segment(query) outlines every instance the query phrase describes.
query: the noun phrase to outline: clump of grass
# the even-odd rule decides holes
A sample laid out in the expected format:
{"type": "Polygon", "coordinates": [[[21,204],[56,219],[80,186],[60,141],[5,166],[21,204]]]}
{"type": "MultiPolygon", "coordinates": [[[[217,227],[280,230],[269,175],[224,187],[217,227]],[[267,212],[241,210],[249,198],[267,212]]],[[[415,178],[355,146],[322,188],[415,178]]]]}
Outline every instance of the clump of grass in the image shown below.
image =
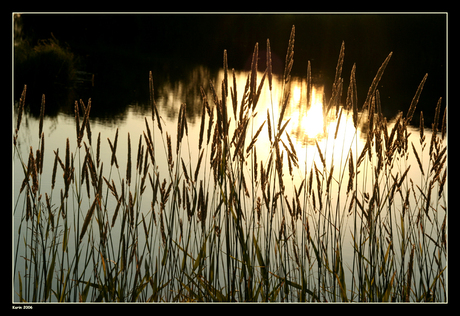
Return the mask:
{"type": "MultiPolygon", "coordinates": [[[[20,192],[15,193],[15,215],[19,220],[14,257],[15,298],[20,302],[53,301],[155,302],[160,301],[231,301],[260,302],[287,301],[446,301],[447,212],[445,187],[446,177],[445,113],[440,127],[440,101],[435,109],[436,117],[428,147],[424,135],[422,115],[420,130],[420,152],[413,143],[409,146],[408,127],[427,76],[422,79],[406,117],[400,112],[392,128],[381,114],[378,83],[391,56],[385,59],[370,87],[363,107],[369,111],[369,127],[365,133],[366,145],[358,150],[357,131],[351,147],[335,153],[335,146],[323,148],[316,142],[317,163],[302,170],[302,163],[286,129],[290,120],[284,118],[290,97],[291,71],[294,59],[295,30],[293,26],[289,40],[279,103],[273,101],[270,43],[267,39],[267,65],[262,78],[258,80],[258,43],[254,49],[251,66],[241,100],[237,100],[235,72],[228,74],[227,54],[224,50],[224,80],[220,83],[210,82],[211,101],[201,87],[203,104],[196,160],[192,159],[186,115],[186,104],[181,104],[175,136],[163,130],[155,99],[152,72],[149,76],[151,122],[145,117],[145,129],[139,139],[137,150],[131,146],[131,135],[127,135],[128,149],[125,168],[124,154],[117,153],[117,144],[125,138],[116,131],[113,138],[106,139],[111,150],[110,161],[100,161],[101,134],[93,145],[90,124],[91,101],[75,103],[76,146],[72,149],[67,138],[64,158],[55,150],[51,188],[41,182],[45,143],[42,129],[43,113],[40,118],[39,144],[36,152],[31,148],[27,159],[20,154],[17,142],[26,90],[22,94],[14,140],[15,160],[23,166],[24,178],[20,192]],[[268,80],[271,104],[263,110],[258,102],[266,76],[268,80]],[[410,178],[408,160],[410,153],[416,154],[421,181],[410,178]],[[269,140],[268,156],[258,156],[258,139],[267,131],[269,140]],[[159,165],[158,158],[161,151],[167,158],[165,165],[159,165]],[[255,119],[259,111],[266,119],[258,126],[255,119]],[[429,161],[419,159],[428,149],[429,161]],[[275,105],[280,107],[279,116],[275,117],[275,105]],[[331,150],[333,155],[340,163],[330,161],[331,150]],[[80,124],[80,107],[84,114],[80,124]],[[299,182],[294,181],[294,175],[299,175],[299,182]]],[[[346,47],[342,43],[331,97],[326,109],[335,108],[338,121],[335,136],[347,110],[357,128],[365,116],[359,114],[355,76],[356,64],[352,69],[344,108],[340,105],[343,89],[342,70],[346,47]]],[[[311,70],[309,62],[308,73],[307,96],[311,94],[311,70]]]]}
{"type": "Polygon", "coordinates": [[[29,79],[35,81],[44,81],[66,85],[70,84],[75,78],[75,66],[76,60],[72,52],[61,43],[51,33],[51,38],[45,40],[41,40],[33,47],[26,41],[20,43],[15,49],[15,68],[20,71],[23,71],[30,75],[29,79]]]}
{"type": "MultiPolygon", "coordinates": [[[[31,100],[38,100],[44,92],[48,97],[48,109],[47,113],[52,115],[56,113],[63,104],[72,104],[70,91],[75,87],[77,66],[78,62],[76,57],[65,44],[60,42],[52,33],[51,38],[37,41],[39,42],[32,44],[25,40],[18,42],[14,49],[15,87],[21,88],[25,83],[29,88],[28,93],[30,102],[28,102],[31,112],[39,116],[39,107],[31,100]]],[[[22,91],[16,89],[14,94],[18,95],[22,91]]]]}

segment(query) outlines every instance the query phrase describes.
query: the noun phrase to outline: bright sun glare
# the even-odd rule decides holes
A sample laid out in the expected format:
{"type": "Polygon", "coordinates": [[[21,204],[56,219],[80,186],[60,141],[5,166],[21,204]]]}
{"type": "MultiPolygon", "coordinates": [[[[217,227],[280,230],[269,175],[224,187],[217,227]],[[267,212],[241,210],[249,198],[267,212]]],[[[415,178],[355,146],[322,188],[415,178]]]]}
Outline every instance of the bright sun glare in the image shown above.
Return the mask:
{"type": "Polygon", "coordinates": [[[309,110],[306,109],[306,104],[303,91],[304,86],[302,82],[292,87],[292,96],[290,117],[294,125],[292,131],[292,132],[301,142],[306,141],[313,141],[313,139],[320,138],[324,135],[325,131],[323,112],[323,107],[324,87],[314,85],[312,86],[311,103],[309,110]]]}
{"type": "Polygon", "coordinates": [[[301,121],[301,125],[305,131],[305,133],[308,137],[313,138],[323,133],[324,121],[322,104],[324,89],[323,87],[313,87],[312,91],[311,100],[311,106],[307,113],[303,116],[301,121]]]}

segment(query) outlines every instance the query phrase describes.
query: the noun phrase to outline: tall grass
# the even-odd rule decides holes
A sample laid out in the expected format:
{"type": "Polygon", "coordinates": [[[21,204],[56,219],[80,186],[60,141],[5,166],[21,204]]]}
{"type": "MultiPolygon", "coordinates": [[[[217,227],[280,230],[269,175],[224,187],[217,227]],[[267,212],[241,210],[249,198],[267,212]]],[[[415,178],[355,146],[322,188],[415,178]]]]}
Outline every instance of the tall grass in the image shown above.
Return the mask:
{"type": "MultiPolygon", "coordinates": [[[[341,71],[346,47],[342,43],[330,100],[325,105],[325,112],[338,116],[337,132],[348,112],[356,130],[350,148],[335,152],[335,145],[322,147],[316,142],[318,160],[310,166],[302,161],[286,129],[290,121],[285,115],[290,98],[291,71],[294,59],[295,27],[289,40],[279,100],[274,100],[270,44],[267,39],[267,65],[258,65],[259,45],[255,44],[250,71],[244,87],[236,87],[235,70],[229,71],[226,50],[223,57],[224,80],[210,83],[210,94],[202,88],[202,108],[199,135],[189,135],[185,103],[180,108],[175,135],[170,135],[165,128],[156,105],[152,72],[149,76],[151,118],[145,118],[145,128],[139,140],[117,133],[107,140],[111,150],[111,160],[101,161],[101,134],[92,136],[90,122],[91,100],[75,102],[75,147],[71,148],[67,137],[65,153],[55,150],[50,188],[41,181],[46,147],[43,127],[45,100],[43,96],[37,150],[31,147],[27,158],[21,154],[17,139],[26,96],[26,87],[21,97],[13,141],[15,161],[21,164],[24,176],[20,191],[15,193],[14,213],[19,222],[15,231],[14,264],[15,300],[22,302],[93,302],[187,302],[261,302],[294,301],[309,302],[446,301],[447,229],[445,115],[440,125],[440,101],[436,108],[431,140],[425,139],[422,114],[419,145],[409,144],[408,127],[427,76],[422,79],[407,114],[400,113],[392,127],[381,114],[378,84],[391,57],[391,52],[379,69],[359,113],[354,65],[350,75],[345,105],[340,104],[345,89],[341,71]],[[368,117],[365,147],[358,148],[357,127],[368,117]],[[269,140],[268,155],[262,155],[257,141],[266,132],[269,140]],[[266,80],[269,88],[271,104],[258,104],[266,80]],[[127,152],[117,152],[117,144],[127,141],[127,152]],[[408,155],[416,155],[418,165],[407,165],[408,155]],[[418,168],[419,179],[411,179],[408,172],[418,168]],[[199,138],[197,148],[191,148],[189,137],[199,138]],[[262,77],[258,78],[258,66],[266,67],[262,77]],[[264,122],[258,126],[254,118],[264,116],[264,122]],[[241,88],[244,93],[240,101],[236,98],[241,88]],[[427,150],[429,161],[421,159],[427,150]]],[[[311,95],[311,68],[309,62],[307,96],[311,95]]]]}

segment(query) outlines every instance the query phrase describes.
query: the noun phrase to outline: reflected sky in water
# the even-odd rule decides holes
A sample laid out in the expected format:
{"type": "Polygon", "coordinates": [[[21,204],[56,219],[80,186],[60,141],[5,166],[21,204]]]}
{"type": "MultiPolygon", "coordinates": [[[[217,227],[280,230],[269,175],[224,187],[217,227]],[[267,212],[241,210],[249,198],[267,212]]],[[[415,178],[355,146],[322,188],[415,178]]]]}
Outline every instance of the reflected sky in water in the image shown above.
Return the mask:
{"type": "MultiPolygon", "coordinates": [[[[312,90],[310,106],[308,107],[306,92],[306,78],[293,76],[291,80],[291,97],[283,121],[290,120],[286,128],[296,148],[301,167],[309,170],[318,157],[316,143],[325,152],[328,163],[337,162],[339,158],[328,157],[333,152],[347,154],[350,148],[360,151],[364,147],[366,140],[366,126],[368,119],[366,113],[359,113],[361,119],[357,130],[355,129],[351,112],[340,105],[338,113],[335,108],[326,113],[325,105],[327,98],[324,84],[320,78],[312,78],[312,90]]],[[[201,111],[203,104],[200,91],[200,86],[206,91],[209,104],[214,107],[210,84],[210,80],[215,83],[217,95],[221,95],[220,83],[224,77],[223,69],[212,71],[203,66],[198,66],[183,75],[183,80],[173,80],[154,73],[155,98],[164,129],[169,135],[176,136],[177,117],[181,103],[186,103],[186,113],[189,130],[188,146],[192,151],[190,155],[192,161],[196,161],[199,153],[193,151],[198,145],[201,111]]],[[[127,153],[127,136],[129,132],[132,142],[137,142],[145,129],[145,116],[151,122],[151,111],[147,104],[138,103],[127,106],[124,112],[109,119],[90,116],[92,132],[92,142],[95,143],[98,133],[101,133],[102,144],[101,153],[110,155],[107,138],[113,139],[117,127],[121,140],[118,146],[118,153],[127,153]]],[[[59,148],[64,153],[66,138],[70,138],[71,144],[75,141],[75,121],[72,115],[61,113],[59,115],[45,119],[46,154],[45,161],[53,160],[52,150],[59,148]]],[[[274,74],[273,91],[269,92],[268,83],[264,84],[257,106],[254,111],[255,115],[250,127],[253,133],[267,120],[267,113],[277,121],[280,113],[279,105],[281,101],[282,82],[274,74]]],[[[30,146],[36,147],[38,143],[35,127],[38,118],[26,114],[20,133],[21,150],[26,158],[30,146]]],[[[256,144],[258,157],[268,156],[270,145],[267,123],[264,125],[256,144]]],[[[235,71],[238,104],[241,103],[248,72],[235,71]]],[[[227,112],[230,119],[230,136],[235,128],[235,119],[232,112],[230,96],[229,95],[227,112]]],[[[413,138],[418,134],[418,127],[409,127],[413,138]]],[[[229,69],[229,87],[233,88],[232,71],[229,69]]],[[[161,135],[157,132],[157,143],[162,144],[161,135]]],[[[414,145],[420,148],[419,141],[411,138],[414,145]]],[[[388,129],[392,127],[392,118],[388,118],[388,129]]],[[[288,140],[283,133],[282,140],[288,145],[288,140]]],[[[258,71],[258,82],[264,73],[258,71]]],[[[96,102],[92,102],[92,109],[99,106],[96,102]]],[[[158,161],[161,166],[162,159],[159,153],[158,161]]],[[[252,140],[246,138],[246,146],[252,140]]],[[[386,103],[382,102],[382,108],[386,103]]]]}
{"type": "MultiPolygon", "coordinates": [[[[299,160],[298,165],[291,176],[287,163],[282,167],[286,186],[285,193],[290,196],[301,186],[303,181],[309,185],[315,169],[320,168],[315,174],[332,180],[331,190],[318,197],[318,202],[322,200],[346,210],[350,202],[350,196],[344,188],[348,181],[347,156],[352,153],[355,162],[366,143],[368,113],[359,113],[360,121],[356,129],[353,122],[352,113],[342,106],[332,109],[326,114],[325,105],[327,98],[324,85],[320,80],[313,80],[310,107],[306,95],[306,78],[292,77],[291,98],[285,113],[284,122],[290,120],[281,139],[287,147],[291,138],[299,160]]],[[[195,166],[199,158],[198,146],[200,127],[200,115],[203,104],[200,93],[200,85],[205,90],[210,105],[215,107],[209,85],[209,79],[217,84],[223,80],[224,72],[220,70],[213,74],[204,67],[198,67],[180,80],[156,80],[155,97],[163,128],[163,136],[157,128],[157,121],[152,124],[150,108],[143,104],[130,104],[122,115],[110,120],[90,117],[93,151],[99,134],[101,141],[101,161],[104,165],[103,169],[117,183],[121,183],[125,177],[128,148],[128,133],[132,146],[131,158],[136,159],[137,143],[145,143],[143,136],[146,118],[154,136],[156,166],[148,171],[157,173],[162,177],[167,177],[167,151],[165,143],[166,133],[172,137],[172,151],[176,153],[177,117],[181,103],[187,103],[188,136],[181,144],[181,157],[185,165],[195,166]],[[110,168],[111,152],[107,139],[114,140],[117,128],[119,137],[117,151],[118,169],[110,168]]],[[[44,122],[45,148],[43,172],[40,184],[45,192],[51,187],[51,177],[55,150],[59,150],[60,158],[64,157],[66,140],[70,139],[70,149],[74,158],[72,163],[81,164],[84,157],[84,146],[78,153],[74,117],[63,112],[53,117],[46,117],[44,122]]],[[[274,75],[273,90],[269,91],[267,83],[264,87],[248,127],[248,135],[252,135],[264,124],[254,148],[260,164],[267,163],[273,149],[268,132],[267,115],[277,122],[280,112],[282,85],[278,77],[274,75]]],[[[19,154],[25,162],[31,145],[35,151],[39,144],[38,129],[39,122],[37,118],[26,113],[23,118],[18,139],[19,154]]],[[[417,162],[410,148],[406,157],[396,156],[392,176],[396,177],[411,166],[406,176],[417,187],[422,181],[422,175],[417,166],[417,162]]],[[[428,145],[422,150],[418,127],[408,126],[408,143],[413,145],[425,166],[430,161],[428,145]]],[[[356,176],[358,196],[372,194],[372,171],[365,171],[356,176]]],[[[22,166],[16,154],[13,164],[14,177],[13,192],[18,192],[24,176],[22,166]]],[[[238,105],[241,101],[248,73],[235,71],[238,105]]],[[[351,265],[353,257],[351,236],[347,234],[344,238],[343,261],[351,265]]],[[[209,157],[211,153],[211,142],[205,149],[204,166],[196,181],[212,174],[209,170],[209,157]]],[[[229,95],[227,112],[230,119],[229,137],[233,136],[236,128],[229,95]]],[[[251,179],[252,162],[245,164],[243,172],[246,179],[251,179]]],[[[374,160],[366,161],[361,169],[372,170],[376,159],[374,154],[374,160]]],[[[107,202],[107,209],[110,213],[117,207],[113,198],[107,202]]],[[[150,202],[146,198],[141,210],[147,214],[150,209],[150,202]]],[[[14,223],[16,232],[20,221],[20,212],[15,212],[14,223]]],[[[55,180],[57,188],[64,187],[62,176],[58,175],[55,180]]],[[[260,188],[255,184],[249,184],[249,189],[260,195],[260,188]]],[[[431,129],[425,129],[426,145],[431,137],[431,129]]],[[[346,224],[349,214],[344,211],[339,214],[346,224]]],[[[391,131],[395,122],[389,117],[387,127],[391,131]]],[[[308,216],[320,217],[321,212],[316,210],[308,216]]],[[[285,162],[288,153],[280,146],[285,162]]],[[[18,210],[23,209],[23,201],[18,200],[18,210]]],[[[84,197],[82,204],[84,208],[90,202],[84,197]]],[[[245,149],[251,141],[251,137],[246,137],[245,149]]],[[[147,185],[146,197],[152,193],[147,185]]],[[[234,88],[233,81],[229,79],[229,87],[234,88]]],[[[82,141],[90,143],[86,134],[82,141]]],[[[221,95],[221,88],[216,88],[217,95],[221,95]]],[[[214,122],[218,118],[214,110],[214,122]]],[[[263,74],[258,72],[259,81],[263,74]]],[[[302,225],[301,220],[295,225],[302,225]]],[[[115,229],[111,234],[117,234],[115,229]]]]}

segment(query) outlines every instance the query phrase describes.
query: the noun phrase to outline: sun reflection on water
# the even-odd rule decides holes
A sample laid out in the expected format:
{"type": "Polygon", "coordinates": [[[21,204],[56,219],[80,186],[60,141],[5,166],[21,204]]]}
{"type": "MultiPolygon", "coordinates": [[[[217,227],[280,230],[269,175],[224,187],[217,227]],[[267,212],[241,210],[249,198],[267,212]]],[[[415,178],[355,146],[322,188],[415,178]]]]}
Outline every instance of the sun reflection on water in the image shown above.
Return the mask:
{"type": "Polygon", "coordinates": [[[324,126],[323,107],[323,103],[322,103],[324,92],[324,86],[314,87],[312,90],[311,102],[311,106],[304,117],[302,118],[301,122],[305,129],[305,134],[309,137],[313,138],[323,133],[324,126]]]}
{"type": "Polygon", "coordinates": [[[316,140],[320,140],[326,136],[326,119],[323,113],[324,85],[312,85],[310,100],[310,106],[307,105],[306,86],[306,82],[303,81],[293,82],[291,106],[288,112],[291,119],[291,133],[297,141],[303,146],[310,144],[314,144],[316,140]]]}

